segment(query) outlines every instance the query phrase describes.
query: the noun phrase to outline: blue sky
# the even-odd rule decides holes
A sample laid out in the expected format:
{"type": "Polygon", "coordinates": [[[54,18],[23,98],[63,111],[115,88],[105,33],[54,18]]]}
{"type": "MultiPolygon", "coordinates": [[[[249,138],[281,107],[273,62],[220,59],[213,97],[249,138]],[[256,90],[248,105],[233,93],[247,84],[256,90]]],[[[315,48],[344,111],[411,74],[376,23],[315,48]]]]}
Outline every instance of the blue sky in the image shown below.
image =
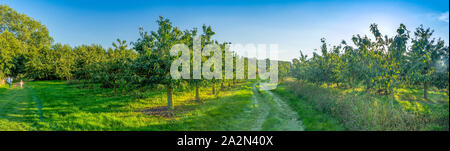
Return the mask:
{"type": "Polygon", "coordinates": [[[40,21],[49,28],[51,36],[58,42],[75,46],[83,44],[100,44],[106,47],[110,47],[112,42],[117,38],[129,41],[135,41],[138,37],[138,28],[142,26],[145,30],[149,31],[157,29],[155,21],[160,15],[168,18],[177,26],[184,30],[199,27],[204,24],[211,25],[216,33],[215,38],[221,42],[226,41],[234,43],[255,43],[278,44],[280,49],[279,59],[289,60],[299,56],[299,49],[309,54],[320,47],[320,38],[324,37],[331,45],[338,44],[343,40],[350,41],[352,35],[359,34],[370,34],[369,27],[370,23],[377,23],[382,33],[392,36],[400,23],[404,23],[411,32],[421,24],[435,30],[435,36],[444,39],[447,46],[449,41],[449,25],[448,18],[449,0],[407,0],[385,1],[381,0],[375,1],[339,1],[335,0],[303,1],[247,0],[239,1],[235,0],[223,1],[177,1],[111,0],[0,0],[0,4],[6,4],[19,12],[24,13],[33,18],[40,21]]]}

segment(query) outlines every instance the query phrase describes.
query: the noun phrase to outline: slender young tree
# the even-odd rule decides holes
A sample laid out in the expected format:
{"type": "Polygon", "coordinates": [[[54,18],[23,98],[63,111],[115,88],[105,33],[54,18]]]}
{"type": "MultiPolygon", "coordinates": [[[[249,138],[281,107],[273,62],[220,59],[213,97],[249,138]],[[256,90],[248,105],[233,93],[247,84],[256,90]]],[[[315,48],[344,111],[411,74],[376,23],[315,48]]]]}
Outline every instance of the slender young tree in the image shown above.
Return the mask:
{"type": "Polygon", "coordinates": [[[408,53],[409,63],[412,63],[410,71],[412,73],[411,80],[416,81],[414,82],[422,83],[424,91],[424,99],[428,99],[428,91],[432,78],[432,76],[435,72],[435,65],[441,58],[440,53],[445,49],[444,42],[440,39],[436,40],[431,38],[434,31],[428,28],[426,30],[421,24],[414,33],[415,37],[412,41],[411,51],[408,53]]]}

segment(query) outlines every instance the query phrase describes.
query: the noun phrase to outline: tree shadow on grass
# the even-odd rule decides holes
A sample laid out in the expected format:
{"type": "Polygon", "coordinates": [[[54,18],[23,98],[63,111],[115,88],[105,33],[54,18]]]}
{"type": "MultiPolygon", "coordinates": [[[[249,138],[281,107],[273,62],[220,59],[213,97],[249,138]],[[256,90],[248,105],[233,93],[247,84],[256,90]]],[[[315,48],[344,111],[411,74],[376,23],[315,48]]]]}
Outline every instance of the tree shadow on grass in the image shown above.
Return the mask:
{"type": "Polygon", "coordinates": [[[428,93],[428,99],[424,99],[424,93],[423,89],[399,89],[397,94],[396,94],[399,100],[404,101],[415,102],[431,104],[437,104],[448,103],[448,96],[447,96],[443,93],[436,90],[429,90],[428,93]]]}
{"type": "MultiPolygon", "coordinates": [[[[17,123],[16,127],[10,127],[10,130],[36,130],[35,127],[39,119],[38,109],[35,103],[29,100],[32,99],[28,96],[28,92],[26,89],[16,88],[11,88],[13,89],[1,90],[5,92],[0,92],[0,120],[5,122],[3,126],[8,127],[8,123],[9,124],[17,123]]],[[[9,129],[4,129],[7,130],[9,129]]]]}
{"type": "MultiPolygon", "coordinates": [[[[165,131],[188,130],[201,130],[199,131],[208,130],[241,130],[246,129],[232,123],[232,119],[234,119],[237,114],[243,112],[244,107],[248,104],[248,100],[250,99],[251,95],[245,94],[241,94],[237,95],[233,95],[229,96],[221,97],[219,102],[215,98],[204,100],[204,103],[195,104],[187,105],[183,105],[175,106],[173,113],[172,119],[164,123],[151,125],[140,127],[130,128],[130,130],[161,130],[165,131]]],[[[142,111],[151,116],[159,116],[163,112],[168,112],[166,107],[158,107],[144,110],[142,111]]]]}

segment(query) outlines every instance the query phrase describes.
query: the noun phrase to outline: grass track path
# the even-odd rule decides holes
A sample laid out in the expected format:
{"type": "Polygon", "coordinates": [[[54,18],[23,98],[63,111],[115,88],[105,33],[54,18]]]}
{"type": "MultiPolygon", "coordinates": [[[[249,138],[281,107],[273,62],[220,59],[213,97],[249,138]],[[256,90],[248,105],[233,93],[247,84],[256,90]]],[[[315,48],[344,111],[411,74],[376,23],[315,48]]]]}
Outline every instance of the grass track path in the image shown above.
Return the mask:
{"type": "Polygon", "coordinates": [[[33,97],[37,96],[32,96],[31,92],[31,88],[16,88],[18,87],[6,91],[6,89],[0,91],[2,98],[0,98],[0,130],[15,130],[19,131],[28,130],[37,130],[36,126],[37,126],[43,112],[39,109],[37,107],[38,102],[34,101],[33,97]]]}
{"type": "Polygon", "coordinates": [[[282,131],[288,130],[293,131],[304,131],[304,127],[302,126],[302,122],[295,111],[294,112],[288,104],[275,94],[270,91],[266,90],[262,90],[265,94],[260,93],[256,85],[259,83],[254,83],[253,88],[252,105],[257,107],[255,109],[259,113],[254,126],[251,130],[257,131],[259,130],[282,131]]]}
{"type": "Polygon", "coordinates": [[[294,112],[290,106],[285,102],[282,100],[275,94],[270,91],[266,90],[263,90],[270,96],[271,96],[276,105],[276,110],[278,110],[280,121],[281,121],[280,126],[281,130],[294,130],[303,131],[304,129],[302,122],[298,116],[296,112],[294,112]]]}

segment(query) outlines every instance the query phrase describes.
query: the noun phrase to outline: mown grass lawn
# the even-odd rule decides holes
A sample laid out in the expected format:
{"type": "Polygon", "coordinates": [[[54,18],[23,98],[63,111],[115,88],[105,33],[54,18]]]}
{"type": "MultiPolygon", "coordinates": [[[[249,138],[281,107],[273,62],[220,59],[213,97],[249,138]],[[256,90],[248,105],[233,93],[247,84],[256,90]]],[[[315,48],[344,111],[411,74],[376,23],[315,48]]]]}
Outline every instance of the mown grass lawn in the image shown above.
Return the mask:
{"type": "Polygon", "coordinates": [[[73,130],[77,131],[82,130],[186,130],[236,130],[247,129],[240,125],[230,121],[242,112],[248,105],[252,94],[250,83],[242,83],[241,86],[222,91],[215,95],[210,95],[211,87],[201,89],[202,102],[197,102],[193,100],[194,94],[192,90],[178,91],[174,93],[175,108],[172,115],[168,116],[154,112],[149,112],[155,109],[162,108],[167,105],[165,94],[163,90],[150,91],[144,92],[145,99],[137,99],[131,92],[124,92],[120,95],[114,97],[111,89],[105,89],[95,88],[91,89],[85,88],[79,88],[82,84],[67,84],[63,81],[39,81],[35,82],[27,82],[25,88],[17,88],[9,89],[4,86],[0,87],[0,130],[73,130]]]}

